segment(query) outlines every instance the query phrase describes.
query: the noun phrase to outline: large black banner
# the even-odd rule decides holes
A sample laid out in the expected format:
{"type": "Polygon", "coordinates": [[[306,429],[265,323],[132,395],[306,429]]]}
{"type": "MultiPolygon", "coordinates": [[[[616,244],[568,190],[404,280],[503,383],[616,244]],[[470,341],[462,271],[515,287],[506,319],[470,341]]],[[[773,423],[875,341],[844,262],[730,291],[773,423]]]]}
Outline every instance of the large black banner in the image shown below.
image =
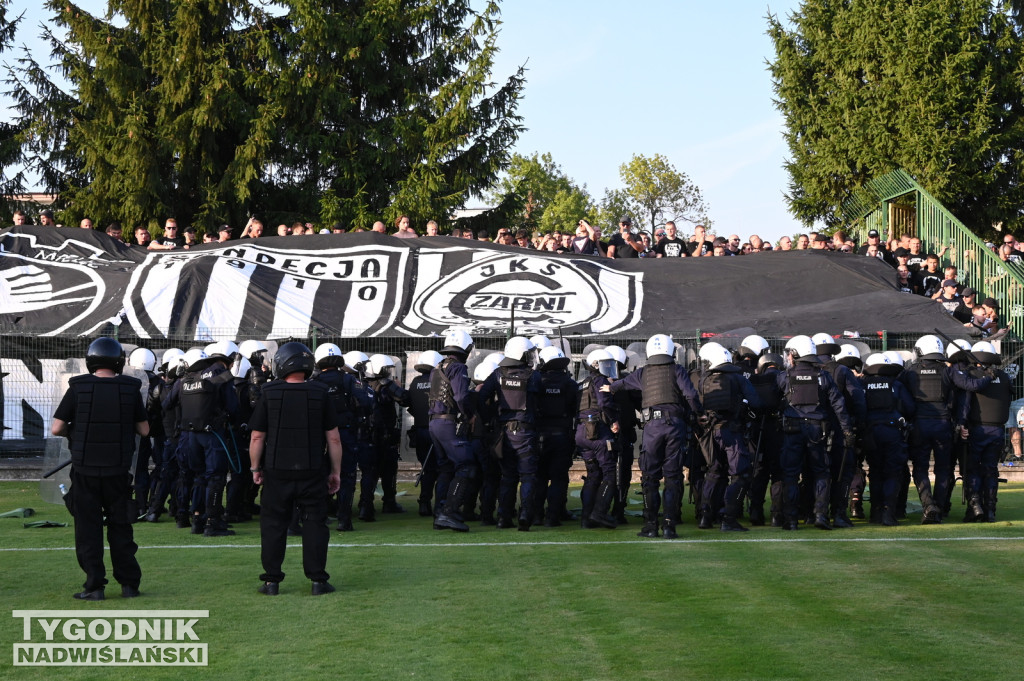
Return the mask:
{"type": "Polygon", "coordinates": [[[40,335],[90,335],[112,323],[143,338],[187,337],[198,340],[288,337],[307,334],[312,327],[339,336],[431,336],[457,326],[477,335],[506,334],[514,318],[516,333],[561,333],[566,336],[710,332],[751,327],[766,335],[825,332],[927,332],[937,326],[953,334],[963,331],[933,300],[896,291],[893,270],[878,259],[807,251],[721,258],[616,260],[555,254],[446,237],[403,240],[373,233],[264,238],[203,245],[184,251],[151,251],[125,246],[96,231],[32,226],[13,228],[0,236],[0,332],[40,335]]]}

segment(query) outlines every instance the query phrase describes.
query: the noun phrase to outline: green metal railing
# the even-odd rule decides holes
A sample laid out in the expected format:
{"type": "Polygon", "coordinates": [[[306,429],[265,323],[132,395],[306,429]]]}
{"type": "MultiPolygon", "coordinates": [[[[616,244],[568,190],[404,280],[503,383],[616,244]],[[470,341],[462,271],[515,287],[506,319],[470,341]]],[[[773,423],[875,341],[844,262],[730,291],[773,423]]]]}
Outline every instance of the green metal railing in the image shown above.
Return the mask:
{"type": "Polygon", "coordinates": [[[843,206],[849,225],[848,230],[863,243],[869,230],[876,229],[881,236],[898,237],[904,230],[891,223],[890,206],[912,203],[916,206],[913,233],[921,239],[923,252],[941,253],[940,260],[957,267],[959,281],[977,290],[981,299],[992,297],[1000,303],[1000,325],[1007,325],[1019,337],[1024,337],[1024,267],[1005,263],[979,238],[903,170],[896,170],[871,181],[843,206]]]}

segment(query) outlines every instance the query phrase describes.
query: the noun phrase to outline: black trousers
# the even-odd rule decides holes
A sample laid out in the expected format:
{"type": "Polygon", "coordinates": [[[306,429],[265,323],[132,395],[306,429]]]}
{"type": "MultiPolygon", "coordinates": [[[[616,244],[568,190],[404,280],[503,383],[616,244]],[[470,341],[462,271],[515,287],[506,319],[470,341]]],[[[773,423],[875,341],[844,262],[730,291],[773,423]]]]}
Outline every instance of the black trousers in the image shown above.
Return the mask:
{"type": "Polygon", "coordinates": [[[110,476],[94,476],[81,474],[72,466],[70,477],[72,484],[69,494],[71,494],[77,559],[86,576],[83,590],[90,591],[106,586],[107,582],[103,559],[104,545],[103,538],[104,516],[106,517],[107,538],[110,548],[113,575],[116,581],[122,585],[138,587],[141,579],[141,569],[136,558],[138,547],[134,541],[132,521],[137,511],[131,503],[131,476],[126,472],[110,476]]]}
{"type": "Polygon", "coordinates": [[[275,478],[272,473],[265,473],[261,501],[260,519],[261,537],[261,556],[264,572],[260,577],[261,581],[282,582],[285,576],[282,566],[285,555],[288,529],[294,508],[298,507],[302,523],[302,542],[303,564],[305,576],[312,581],[324,581],[330,578],[326,571],[327,553],[330,533],[326,524],[328,508],[327,480],[322,474],[299,480],[275,478]]]}

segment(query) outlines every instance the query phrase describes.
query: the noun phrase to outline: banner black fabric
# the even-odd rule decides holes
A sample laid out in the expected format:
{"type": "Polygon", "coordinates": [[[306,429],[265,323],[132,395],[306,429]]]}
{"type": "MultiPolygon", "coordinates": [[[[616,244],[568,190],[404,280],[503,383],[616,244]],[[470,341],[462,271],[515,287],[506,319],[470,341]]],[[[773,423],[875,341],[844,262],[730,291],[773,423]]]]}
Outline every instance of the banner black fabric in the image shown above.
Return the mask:
{"type": "Polygon", "coordinates": [[[0,329],[13,333],[90,335],[110,322],[124,324],[143,339],[186,335],[197,340],[220,338],[277,338],[307,334],[311,327],[342,336],[427,336],[460,326],[475,335],[505,335],[514,317],[516,333],[562,333],[567,336],[712,332],[750,326],[765,335],[854,331],[867,335],[880,331],[923,333],[938,327],[952,335],[962,335],[962,327],[932,300],[896,291],[894,270],[879,260],[853,255],[806,251],[719,258],[617,260],[555,254],[447,237],[402,240],[374,233],[265,238],[196,246],[186,251],[149,251],[120,244],[98,231],[30,226],[12,228],[0,235],[0,329]]]}

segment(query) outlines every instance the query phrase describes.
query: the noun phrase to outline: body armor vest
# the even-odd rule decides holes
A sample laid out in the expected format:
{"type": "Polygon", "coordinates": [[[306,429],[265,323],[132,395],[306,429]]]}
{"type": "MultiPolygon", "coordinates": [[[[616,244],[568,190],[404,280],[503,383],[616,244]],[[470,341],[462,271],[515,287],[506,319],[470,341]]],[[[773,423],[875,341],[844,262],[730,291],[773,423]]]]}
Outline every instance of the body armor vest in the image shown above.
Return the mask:
{"type": "Polygon", "coordinates": [[[449,366],[457,361],[454,357],[447,357],[435,368],[432,371],[430,375],[430,385],[428,397],[429,405],[439,401],[444,405],[445,413],[456,414],[460,411],[454,398],[453,389],[445,371],[449,366]]]}
{"type": "Polygon", "coordinates": [[[219,397],[219,391],[224,383],[233,380],[233,376],[228,370],[218,366],[218,370],[211,369],[200,372],[189,372],[182,378],[180,399],[181,405],[181,429],[198,432],[205,431],[208,427],[219,429],[225,424],[219,397]]]}
{"type": "Polygon", "coordinates": [[[413,419],[413,427],[428,427],[429,423],[429,397],[432,386],[432,373],[422,373],[414,378],[408,390],[410,402],[409,411],[413,419]]]}
{"type": "Polygon", "coordinates": [[[895,379],[889,376],[870,375],[865,377],[865,396],[867,411],[872,412],[891,412],[897,409],[897,400],[892,384],[895,379]]]}
{"type": "Polygon", "coordinates": [[[676,377],[676,363],[655,365],[646,365],[641,376],[642,408],[648,408],[666,404],[682,405],[683,397],[678,387],[676,377]]]}
{"type": "Polygon", "coordinates": [[[287,383],[283,381],[274,381],[263,386],[263,393],[267,411],[268,423],[266,446],[263,466],[268,470],[281,473],[309,473],[322,471],[325,465],[324,453],[326,441],[323,425],[323,411],[329,398],[325,387],[317,383],[287,383]]]}
{"type": "Polygon", "coordinates": [[[534,369],[523,366],[515,367],[499,367],[498,371],[499,375],[498,382],[499,387],[498,394],[499,408],[501,412],[514,412],[525,413],[528,407],[527,392],[527,385],[534,369]]]}
{"type": "Polygon", "coordinates": [[[781,406],[781,395],[776,380],[776,371],[763,374],[755,374],[749,379],[763,406],[766,410],[770,412],[779,410],[781,406]]]}
{"type": "Polygon", "coordinates": [[[734,384],[730,377],[720,372],[713,372],[700,375],[699,392],[701,402],[705,410],[725,414],[732,414],[735,410],[741,397],[734,388],[734,384]]]}
{"type": "Polygon", "coordinates": [[[788,404],[795,406],[820,406],[819,385],[819,372],[816,368],[799,362],[795,367],[787,370],[789,391],[787,396],[788,404]]]}
{"type": "Polygon", "coordinates": [[[574,414],[567,408],[567,392],[570,393],[576,389],[575,382],[563,371],[539,371],[543,390],[540,400],[538,417],[541,424],[548,427],[560,427],[571,428],[574,414]]]}
{"type": "Polygon", "coordinates": [[[933,360],[921,360],[913,363],[906,369],[904,381],[917,405],[917,417],[923,419],[948,418],[948,410],[946,406],[947,396],[944,390],[943,374],[947,371],[945,365],[933,360]]]}
{"type": "Polygon", "coordinates": [[[593,387],[594,383],[592,375],[584,379],[579,385],[579,400],[577,413],[581,415],[588,413],[600,411],[597,397],[594,394],[593,387]]]}
{"type": "Polygon", "coordinates": [[[332,404],[337,417],[339,428],[353,427],[356,423],[356,417],[354,407],[355,399],[351,392],[356,388],[354,377],[343,373],[339,370],[328,370],[320,373],[312,380],[327,387],[328,398],[332,404]]]}
{"type": "Polygon", "coordinates": [[[90,375],[73,377],[69,382],[69,388],[75,392],[76,410],[71,426],[70,449],[73,463],[80,472],[87,475],[126,473],[131,466],[135,448],[135,409],[140,399],[141,382],[137,379],[127,376],[100,378],[90,375]]]}
{"type": "Polygon", "coordinates": [[[968,419],[971,422],[979,423],[983,425],[1003,425],[1008,420],[1012,398],[1011,392],[1012,386],[1009,378],[1003,371],[997,371],[995,379],[983,389],[972,394],[968,419]]]}

